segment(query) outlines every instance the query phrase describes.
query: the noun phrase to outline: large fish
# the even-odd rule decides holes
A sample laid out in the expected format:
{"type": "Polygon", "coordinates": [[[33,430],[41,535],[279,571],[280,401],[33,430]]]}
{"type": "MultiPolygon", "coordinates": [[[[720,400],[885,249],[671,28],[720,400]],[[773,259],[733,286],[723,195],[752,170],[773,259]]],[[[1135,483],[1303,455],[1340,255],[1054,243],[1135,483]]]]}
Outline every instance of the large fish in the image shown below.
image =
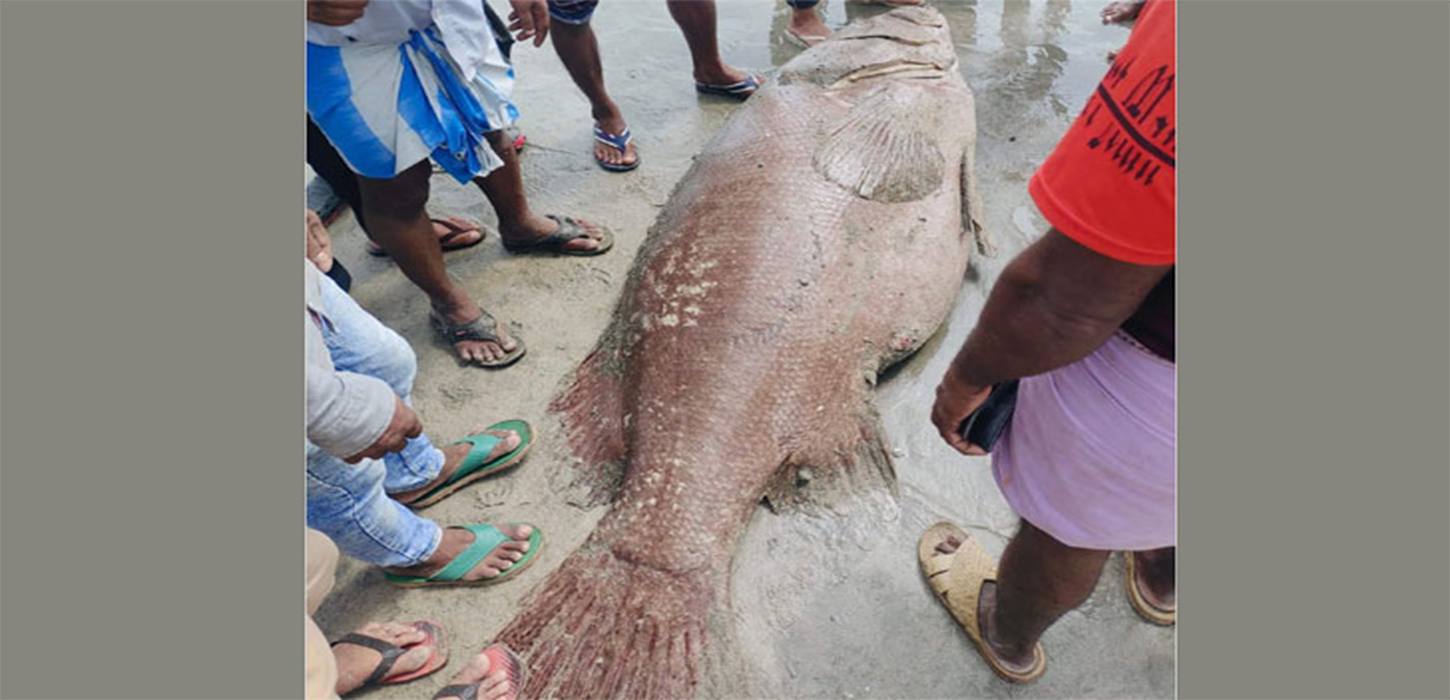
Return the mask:
{"type": "Polygon", "coordinates": [[[775,505],[894,479],[870,398],[878,372],[913,351],[938,328],[953,304],[975,245],[987,249],[974,173],[974,101],[959,69],[944,17],[933,9],[903,8],[853,24],[796,58],[734,114],[683,177],[641,248],[609,329],[554,403],[581,463],[599,483],[614,503],[587,541],[547,578],[499,638],[524,656],[529,670],[523,697],[602,698],[689,698],[731,637],[728,584],[731,560],[747,519],[764,497],[775,505]]]}

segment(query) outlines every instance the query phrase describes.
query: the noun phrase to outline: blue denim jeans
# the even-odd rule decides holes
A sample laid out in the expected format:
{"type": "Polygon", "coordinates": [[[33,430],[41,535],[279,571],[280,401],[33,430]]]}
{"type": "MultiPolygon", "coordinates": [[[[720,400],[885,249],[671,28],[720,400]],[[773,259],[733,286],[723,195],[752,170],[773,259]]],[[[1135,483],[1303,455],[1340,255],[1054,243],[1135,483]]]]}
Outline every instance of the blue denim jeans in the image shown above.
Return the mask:
{"type": "MultiPolygon", "coordinates": [[[[312,444],[307,444],[307,525],[329,536],[347,555],[379,566],[398,567],[416,565],[432,554],[441,540],[441,528],[431,520],[423,519],[386,494],[417,488],[435,479],[441,471],[445,457],[424,434],[409,441],[403,451],[388,454],[382,460],[368,459],[351,465],[312,444]]],[[[407,403],[416,372],[416,358],[406,341],[363,309],[329,278],[321,277],[322,303],[333,328],[322,325],[322,333],[336,370],[372,376],[385,382],[407,403]]]]}

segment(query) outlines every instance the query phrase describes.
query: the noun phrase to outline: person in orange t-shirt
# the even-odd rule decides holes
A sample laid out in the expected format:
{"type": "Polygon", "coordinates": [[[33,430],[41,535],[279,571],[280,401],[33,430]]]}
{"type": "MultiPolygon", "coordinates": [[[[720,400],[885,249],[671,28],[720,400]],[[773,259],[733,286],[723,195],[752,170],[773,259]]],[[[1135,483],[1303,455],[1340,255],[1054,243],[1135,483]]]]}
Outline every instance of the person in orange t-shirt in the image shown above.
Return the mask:
{"type": "Polygon", "coordinates": [[[938,386],[932,419],[945,441],[965,455],[988,454],[961,435],[964,424],[997,386],[1016,387],[1015,411],[991,451],[994,478],[1022,523],[997,564],[964,530],[949,522],[937,523],[923,535],[918,553],[929,584],[967,632],[997,675],[1014,682],[1030,682],[1046,671],[1047,657],[1038,639],[1057,619],[1089,598],[1111,552],[1124,550],[1130,603],[1148,621],[1170,626],[1176,619],[1175,586],[1176,415],[1173,280],[1175,262],[1176,110],[1175,2],[1149,0],[1140,6],[1134,31],[1083,110],[1029,184],[1029,192],[1052,228],[1008,265],[993,288],[979,321],[938,386]]]}

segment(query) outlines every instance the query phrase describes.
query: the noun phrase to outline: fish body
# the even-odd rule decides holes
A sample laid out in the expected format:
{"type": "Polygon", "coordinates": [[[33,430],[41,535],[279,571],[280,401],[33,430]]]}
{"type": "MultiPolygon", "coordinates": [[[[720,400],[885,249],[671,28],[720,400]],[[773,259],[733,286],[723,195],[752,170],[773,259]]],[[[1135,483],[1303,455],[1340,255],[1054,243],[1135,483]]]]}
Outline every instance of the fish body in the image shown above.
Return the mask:
{"type": "Polygon", "coordinates": [[[817,491],[891,479],[891,468],[870,401],[877,372],[910,353],[934,333],[949,312],[975,247],[986,246],[974,174],[975,110],[943,17],[931,8],[903,8],[851,25],[795,59],[732,115],[677,186],[638,254],[609,329],[553,405],[585,470],[622,474],[616,484],[601,477],[597,496],[613,503],[587,541],[548,578],[501,636],[530,666],[524,697],[682,698],[694,696],[712,646],[729,636],[728,577],[735,546],[754,508],[765,498],[777,504],[808,498],[817,491]]]}

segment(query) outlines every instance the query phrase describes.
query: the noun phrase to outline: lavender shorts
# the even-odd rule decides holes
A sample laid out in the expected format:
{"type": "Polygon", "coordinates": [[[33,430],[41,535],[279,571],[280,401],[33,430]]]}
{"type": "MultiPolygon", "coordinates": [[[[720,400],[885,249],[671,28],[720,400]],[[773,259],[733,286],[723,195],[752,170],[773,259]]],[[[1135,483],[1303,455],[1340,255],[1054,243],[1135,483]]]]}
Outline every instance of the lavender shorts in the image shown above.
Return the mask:
{"type": "Polygon", "coordinates": [[[1089,357],[1051,372],[1021,379],[1013,420],[993,452],[993,474],[1007,501],[1020,516],[1068,546],[1104,550],[1147,550],[1176,545],[1176,365],[1150,352],[1120,330],[1089,357]]]}

